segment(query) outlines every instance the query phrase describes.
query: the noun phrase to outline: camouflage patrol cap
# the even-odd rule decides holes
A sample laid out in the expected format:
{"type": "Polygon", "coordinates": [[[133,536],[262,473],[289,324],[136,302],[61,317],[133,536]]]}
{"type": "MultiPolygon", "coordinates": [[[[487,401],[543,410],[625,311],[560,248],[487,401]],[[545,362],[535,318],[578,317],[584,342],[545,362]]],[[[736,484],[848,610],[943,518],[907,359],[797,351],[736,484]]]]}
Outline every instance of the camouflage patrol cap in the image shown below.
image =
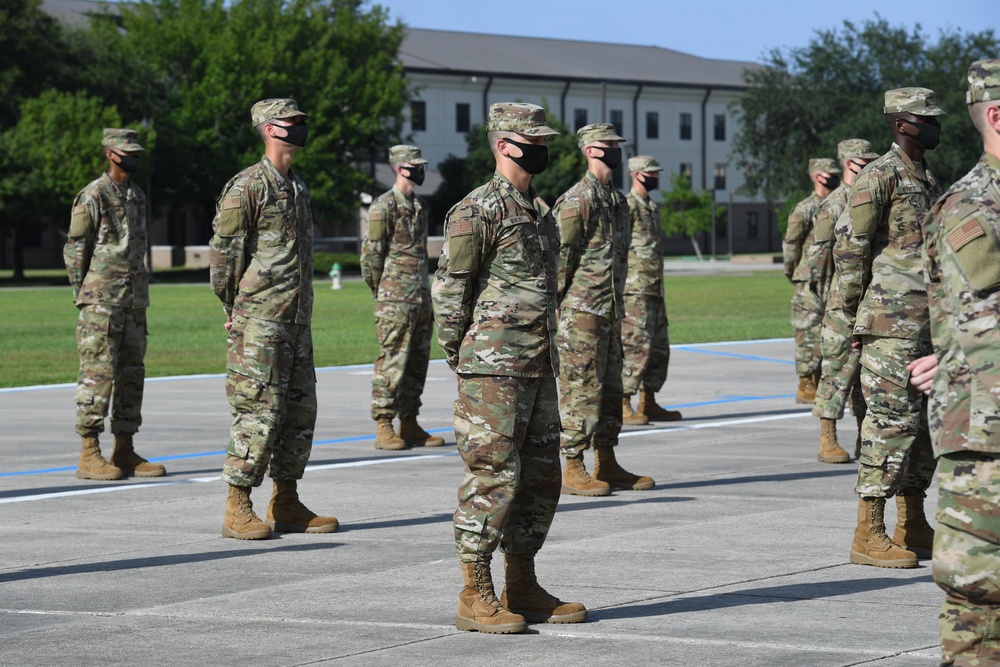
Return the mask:
{"type": "Polygon", "coordinates": [[[546,125],[546,113],[543,107],[527,103],[497,103],[490,106],[486,128],[488,132],[505,131],[514,132],[526,136],[544,136],[561,134],[546,125]]]}
{"type": "Polygon", "coordinates": [[[974,62],[970,67],[968,75],[968,82],[969,88],[966,95],[967,105],[979,102],[1000,100],[1000,59],[987,59],[974,62]]]}
{"type": "Polygon", "coordinates": [[[641,172],[650,173],[662,171],[662,166],[661,168],[652,156],[645,155],[633,156],[628,161],[628,168],[629,172],[634,173],[641,172]]]}
{"type": "Polygon", "coordinates": [[[808,161],[808,173],[811,174],[819,172],[824,172],[832,174],[838,174],[842,173],[842,170],[834,160],[829,158],[815,158],[808,161]]]}
{"type": "Polygon", "coordinates": [[[389,164],[402,163],[408,163],[414,165],[428,164],[428,160],[421,158],[421,149],[415,146],[409,145],[396,145],[389,148],[388,158],[389,164]]]}
{"type": "Polygon", "coordinates": [[[251,118],[253,127],[256,127],[265,122],[270,120],[291,118],[297,116],[302,116],[309,117],[307,114],[298,109],[296,101],[290,98],[272,98],[258,101],[251,107],[251,118]]]}
{"type": "Polygon", "coordinates": [[[854,158],[869,159],[879,158],[879,154],[875,152],[872,145],[869,141],[861,139],[849,139],[840,142],[838,145],[838,161],[842,162],[845,160],[854,158]]]}
{"type": "Polygon", "coordinates": [[[128,152],[143,152],[144,148],[138,143],[138,133],[132,129],[105,128],[102,141],[102,146],[106,148],[112,148],[119,151],[128,152]]]}
{"type": "Polygon", "coordinates": [[[581,148],[589,144],[600,141],[609,142],[626,142],[625,138],[618,135],[613,124],[607,123],[595,123],[583,126],[577,131],[578,139],[578,143],[581,148]]]}
{"type": "Polygon", "coordinates": [[[937,105],[935,92],[931,89],[919,87],[907,87],[886,91],[884,95],[884,114],[906,112],[920,116],[931,116],[946,115],[944,111],[937,105]]]}

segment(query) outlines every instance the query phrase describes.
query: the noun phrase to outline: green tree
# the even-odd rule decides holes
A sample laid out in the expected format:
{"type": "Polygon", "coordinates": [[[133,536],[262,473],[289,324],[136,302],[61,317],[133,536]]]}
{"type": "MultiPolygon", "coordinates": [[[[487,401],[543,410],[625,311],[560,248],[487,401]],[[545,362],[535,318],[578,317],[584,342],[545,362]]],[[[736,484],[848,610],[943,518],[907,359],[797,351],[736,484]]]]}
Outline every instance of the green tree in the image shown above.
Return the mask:
{"type": "Polygon", "coordinates": [[[55,19],[41,10],[41,0],[4,0],[0,5],[0,127],[8,128],[16,123],[21,102],[27,98],[36,96],[50,84],[58,69],[62,31],[55,19]]]}
{"type": "MultiPolygon", "coordinates": [[[[698,235],[712,231],[712,219],[713,197],[712,192],[705,190],[698,193],[694,192],[687,177],[675,172],[672,176],[672,189],[663,193],[663,204],[660,208],[661,223],[665,234],[669,236],[682,235],[689,239],[699,260],[703,259],[701,249],[697,239],[698,235]]],[[[725,224],[725,207],[716,205],[716,225],[725,224]]]]}
{"type": "Polygon", "coordinates": [[[917,26],[912,31],[892,26],[878,14],[858,24],[846,21],[840,29],[817,31],[807,47],[771,50],[762,68],[748,69],[743,76],[749,88],[734,107],[742,125],[733,142],[734,162],[745,172],[745,193],[760,194],[773,203],[808,185],[805,169],[808,159],[815,157],[836,157],[836,145],[845,138],[858,137],[869,139],[881,153],[891,146],[891,136],[883,119],[883,91],[908,85],[932,88],[948,115],[942,118],[942,143],[926,157],[946,184],[960,177],[977,160],[982,147],[968,120],[964,99],[966,73],[970,62],[1000,52],[1000,40],[991,28],[978,33],[943,32],[934,41],[917,26]]]}

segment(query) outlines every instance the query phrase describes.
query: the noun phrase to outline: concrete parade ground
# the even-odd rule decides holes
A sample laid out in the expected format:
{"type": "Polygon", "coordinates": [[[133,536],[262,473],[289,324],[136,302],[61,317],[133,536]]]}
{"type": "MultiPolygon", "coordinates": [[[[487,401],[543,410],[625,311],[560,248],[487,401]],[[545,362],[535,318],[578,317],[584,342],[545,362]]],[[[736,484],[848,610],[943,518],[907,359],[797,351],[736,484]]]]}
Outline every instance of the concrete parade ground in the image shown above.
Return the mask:
{"type": "MultiPolygon", "coordinates": [[[[617,491],[607,498],[562,497],[547,543],[536,560],[540,583],[558,596],[588,605],[589,622],[569,625],[532,624],[527,635],[490,635],[457,631],[454,625],[461,579],[450,522],[464,471],[450,426],[455,377],[442,362],[431,363],[420,422],[447,439],[442,448],[386,452],[373,449],[374,425],[369,414],[371,366],[318,369],[319,418],[310,466],[298,489],[310,509],[339,517],[341,531],[324,535],[284,534],[267,541],[239,541],[220,537],[227,488],[219,476],[230,420],[222,375],[148,380],[137,451],[167,466],[168,476],[159,480],[85,481],[74,478],[79,450],[71,385],[0,390],[0,666],[103,665],[392,665],[630,665],[931,667],[940,661],[937,614],[944,595],[932,581],[930,561],[906,571],[852,565],[848,560],[857,507],[854,464],[830,465],[816,462],[820,422],[797,404],[792,340],[674,346],[661,405],[684,412],[683,422],[625,428],[617,456],[627,469],[656,478],[652,491],[617,491]]],[[[852,452],[856,429],[850,415],[840,422],[841,443],[852,452]]],[[[251,497],[263,516],[272,486],[268,479],[251,497]]],[[[492,566],[499,593],[502,586],[502,555],[492,566]]],[[[895,504],[889,501],[885,523],[895,526],[895,504]]],[[[934,486],[927,501],[930,518],[938,496],[934,486]]],[[[106,455],[112,450],[110,433],[102,440],[106,455]]]]}

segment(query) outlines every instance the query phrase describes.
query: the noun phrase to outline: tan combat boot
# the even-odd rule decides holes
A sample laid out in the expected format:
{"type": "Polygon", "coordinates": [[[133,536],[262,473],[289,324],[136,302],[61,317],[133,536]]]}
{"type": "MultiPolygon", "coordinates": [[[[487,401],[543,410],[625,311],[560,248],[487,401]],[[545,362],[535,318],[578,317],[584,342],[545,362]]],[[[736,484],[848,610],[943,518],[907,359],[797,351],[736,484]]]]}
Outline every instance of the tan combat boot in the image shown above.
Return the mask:
{"type": "Polygon", "coordinates": [[[818,461],[825,463],[848,463],[850,460],[850,454],[840,446],[837,439],[836,424],[836,420],[832,419],[821,418],[821,435],[819,444],[818,461]]]}
{"type": "Polygon", "coordinates": [[[796,404],[809,404],[814,403],[817,386],[811,374],[809,375],[800,377],[800,381],[797,392],[796,399],[796,404]]]}
{"type": "Polygon", "coordinates": [[[630,490],[648,490],[654,488],[655,484],[653,479],[647,476],[641,476],[630,473],[621,467],[615,459],[614,447],[595,447],[595,458],[594,479],[609,484],[612,488],[630,490]]]}
{"type": "Polygon", "coordinates": [[[638,412],[645,416],[651,421],[678,421],[682,419],[682,415],[679,411],[663,409],[657,402],[653,391],[645,390],[640,393],[639,397],[638,412]]]}
{"type": "Polygon", "coordinates": [[[460,593],[458,610],[456,618],[456,628],[460,630],[502,634],[519,633],[525,632],[527,625],[523,616],[511,612],[502,605],[495,595],[491,574],[489,561],[461,562],[464,587],[460,593]]]}
{"type": "Polygon", "coordinates": [[[561,493],[565,495],[600,496],[610,495],[611,489],[609,484],[594,479],[586,470],[582,453],[578,457],[567,458],[563,477],[561,493]]]}
{"type": "Polygon", "coordinates": [[[434,447],[441,446],[446,443],[442,437],[432,435],[426,432],[417,422],[416,416],[402,417],[400,421],[399,438],[403,440],[407,446],[416,447],[414,446],[434,447]]]}
{"type": "Polygon", "coordinates": [[[375,449],[392,450],[401,450],[406,448],[406,443],[403,439],[396,435],[393,429],[391,418],[385,417],[377,419],[375,449]]]}
{"type": "Polygon", "coordinates": [[[908,550],[916,554],[918,558],[927,559],[931,558],[934,536],[934,530],[929,524],[924,513],[924,494],[906,496],[896,495],[897,517],[897,523],[893,537],[893,541],[908,550]]]}
{"type": "Polygon", "coordinates": [[[107,462],[102,455],[99,446],[98,437],[95,435],[83,437],[81,455],[76,473],[76,478],[95,480],[115,480],[122,479],[123,475],[122,470],[107,462]]]}
{"type": "Polygon", "coordinates": [[[125,476],[146,477],[160,477],[166,474],[165,467],[161,464],[149,462],[134,451],[133,442],[133,434],[125,433],[117,433],[114,437],[114,449],[111,459],[111,464],[119,468],[125,476]]]}
{"type": "Polygon", "coordinates": [[[543,589],[538,583],[535,572],[533,555],[506,554],[505,559],[505,587],[500,601],[503,606],[531,622],[560,623],[573,623],[585,621],[587,617],[587,608],[580,602],[563,602],[543,589]]]}
{"type": "Polygon", "coordinates": [[[871,497],[860,497],[859,503],[856,529],[850,554],[850,562],[858,564],[889,568],[914,568],[918,566],[917,558],[915,554],[901,547],[889,539],[885,531],[884,518],[885,498],[871,497]]]}
{"type": "Polygon", "coordinates": [[[645,416],[634,411],[631,404],[631,397],[626,394],[623,398],[623,417],[622,421],[624,425],[646,425],[649,423],[649,419],[645,416]]]}
{"type": "Polygon", "coordinates": [[[230,485],[226,506],[226,513],[222,533],[223,537],[245,540],[266,539],[271,538],[272,530],[254,513],[250,499],[251,487],[242,487],[230,485]]]}
{"type": "Polygon", "coordinates": [[[334,517],[318,516],[303,505],[297,495],[297,480],[289,480],[273,479],[273,486],[272,497],[267,511],[265,523],[272,528],[275,533],[289,532],[300,533],[333,533],[339,528],[339,521],[334,517]]]}

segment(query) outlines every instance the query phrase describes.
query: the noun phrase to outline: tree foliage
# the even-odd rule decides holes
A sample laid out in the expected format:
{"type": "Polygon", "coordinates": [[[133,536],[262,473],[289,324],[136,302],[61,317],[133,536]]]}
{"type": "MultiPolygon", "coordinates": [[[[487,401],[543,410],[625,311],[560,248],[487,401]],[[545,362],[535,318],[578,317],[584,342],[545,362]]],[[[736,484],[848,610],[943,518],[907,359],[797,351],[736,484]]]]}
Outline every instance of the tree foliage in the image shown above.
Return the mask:
{"type": "Polygon", "coordinates": [[[8,128],[16,122],[20,105],[23,100],[41,93],[57,75],[59,68],[58,48],[62,32],[59,24],[50,16],[40,9],[41,0],[4,0],[0,5],[0,127],[8,128]]]}
{"type": "Polygon", "coordinates": [[[973,61],[1000,53],[1000,40],[991,28],[978,33],[943,32],[934,41],[917,26],[911,31],[892,26],[876,13],[875,18],[856,24],[846,20],[840,29],[817,31],[807,47],[771,50],[764,67],[745,71],[744,77],[749,89],[735,106],[742,125],[734,140],[734,162],[745,172],[745,191],[749,194],[761,193],[773,203],[806,186],[806,164],[813,157],[835,157],[838,142],[854,136],[870,140],[879,152],[887,151],[892,140],[884,120],[883,95],[887,89],[909,86],[933,88],[947,116],[942,118],[942,144],[926,158],[946,184],[962,176],[979,157],[982,145],[967,116],[964,98],[967,68],[973,61]]]}
{"type": "MultiPolygon", "coordinates": [[[[705,190],[695,193],[692,188],[689,179],[682,174],[674,173],[672,177],[672,190],[663,192],[663,203],[659,210],[663,230],[668,236],[683,235],[689,239],[698,258],[702,259],[702,253],[697,239],[698,235],[712,231],[713,192],[705,190]]],[[[716,205],[716,225],[725,224],[725,207],[716,205]]]]}

